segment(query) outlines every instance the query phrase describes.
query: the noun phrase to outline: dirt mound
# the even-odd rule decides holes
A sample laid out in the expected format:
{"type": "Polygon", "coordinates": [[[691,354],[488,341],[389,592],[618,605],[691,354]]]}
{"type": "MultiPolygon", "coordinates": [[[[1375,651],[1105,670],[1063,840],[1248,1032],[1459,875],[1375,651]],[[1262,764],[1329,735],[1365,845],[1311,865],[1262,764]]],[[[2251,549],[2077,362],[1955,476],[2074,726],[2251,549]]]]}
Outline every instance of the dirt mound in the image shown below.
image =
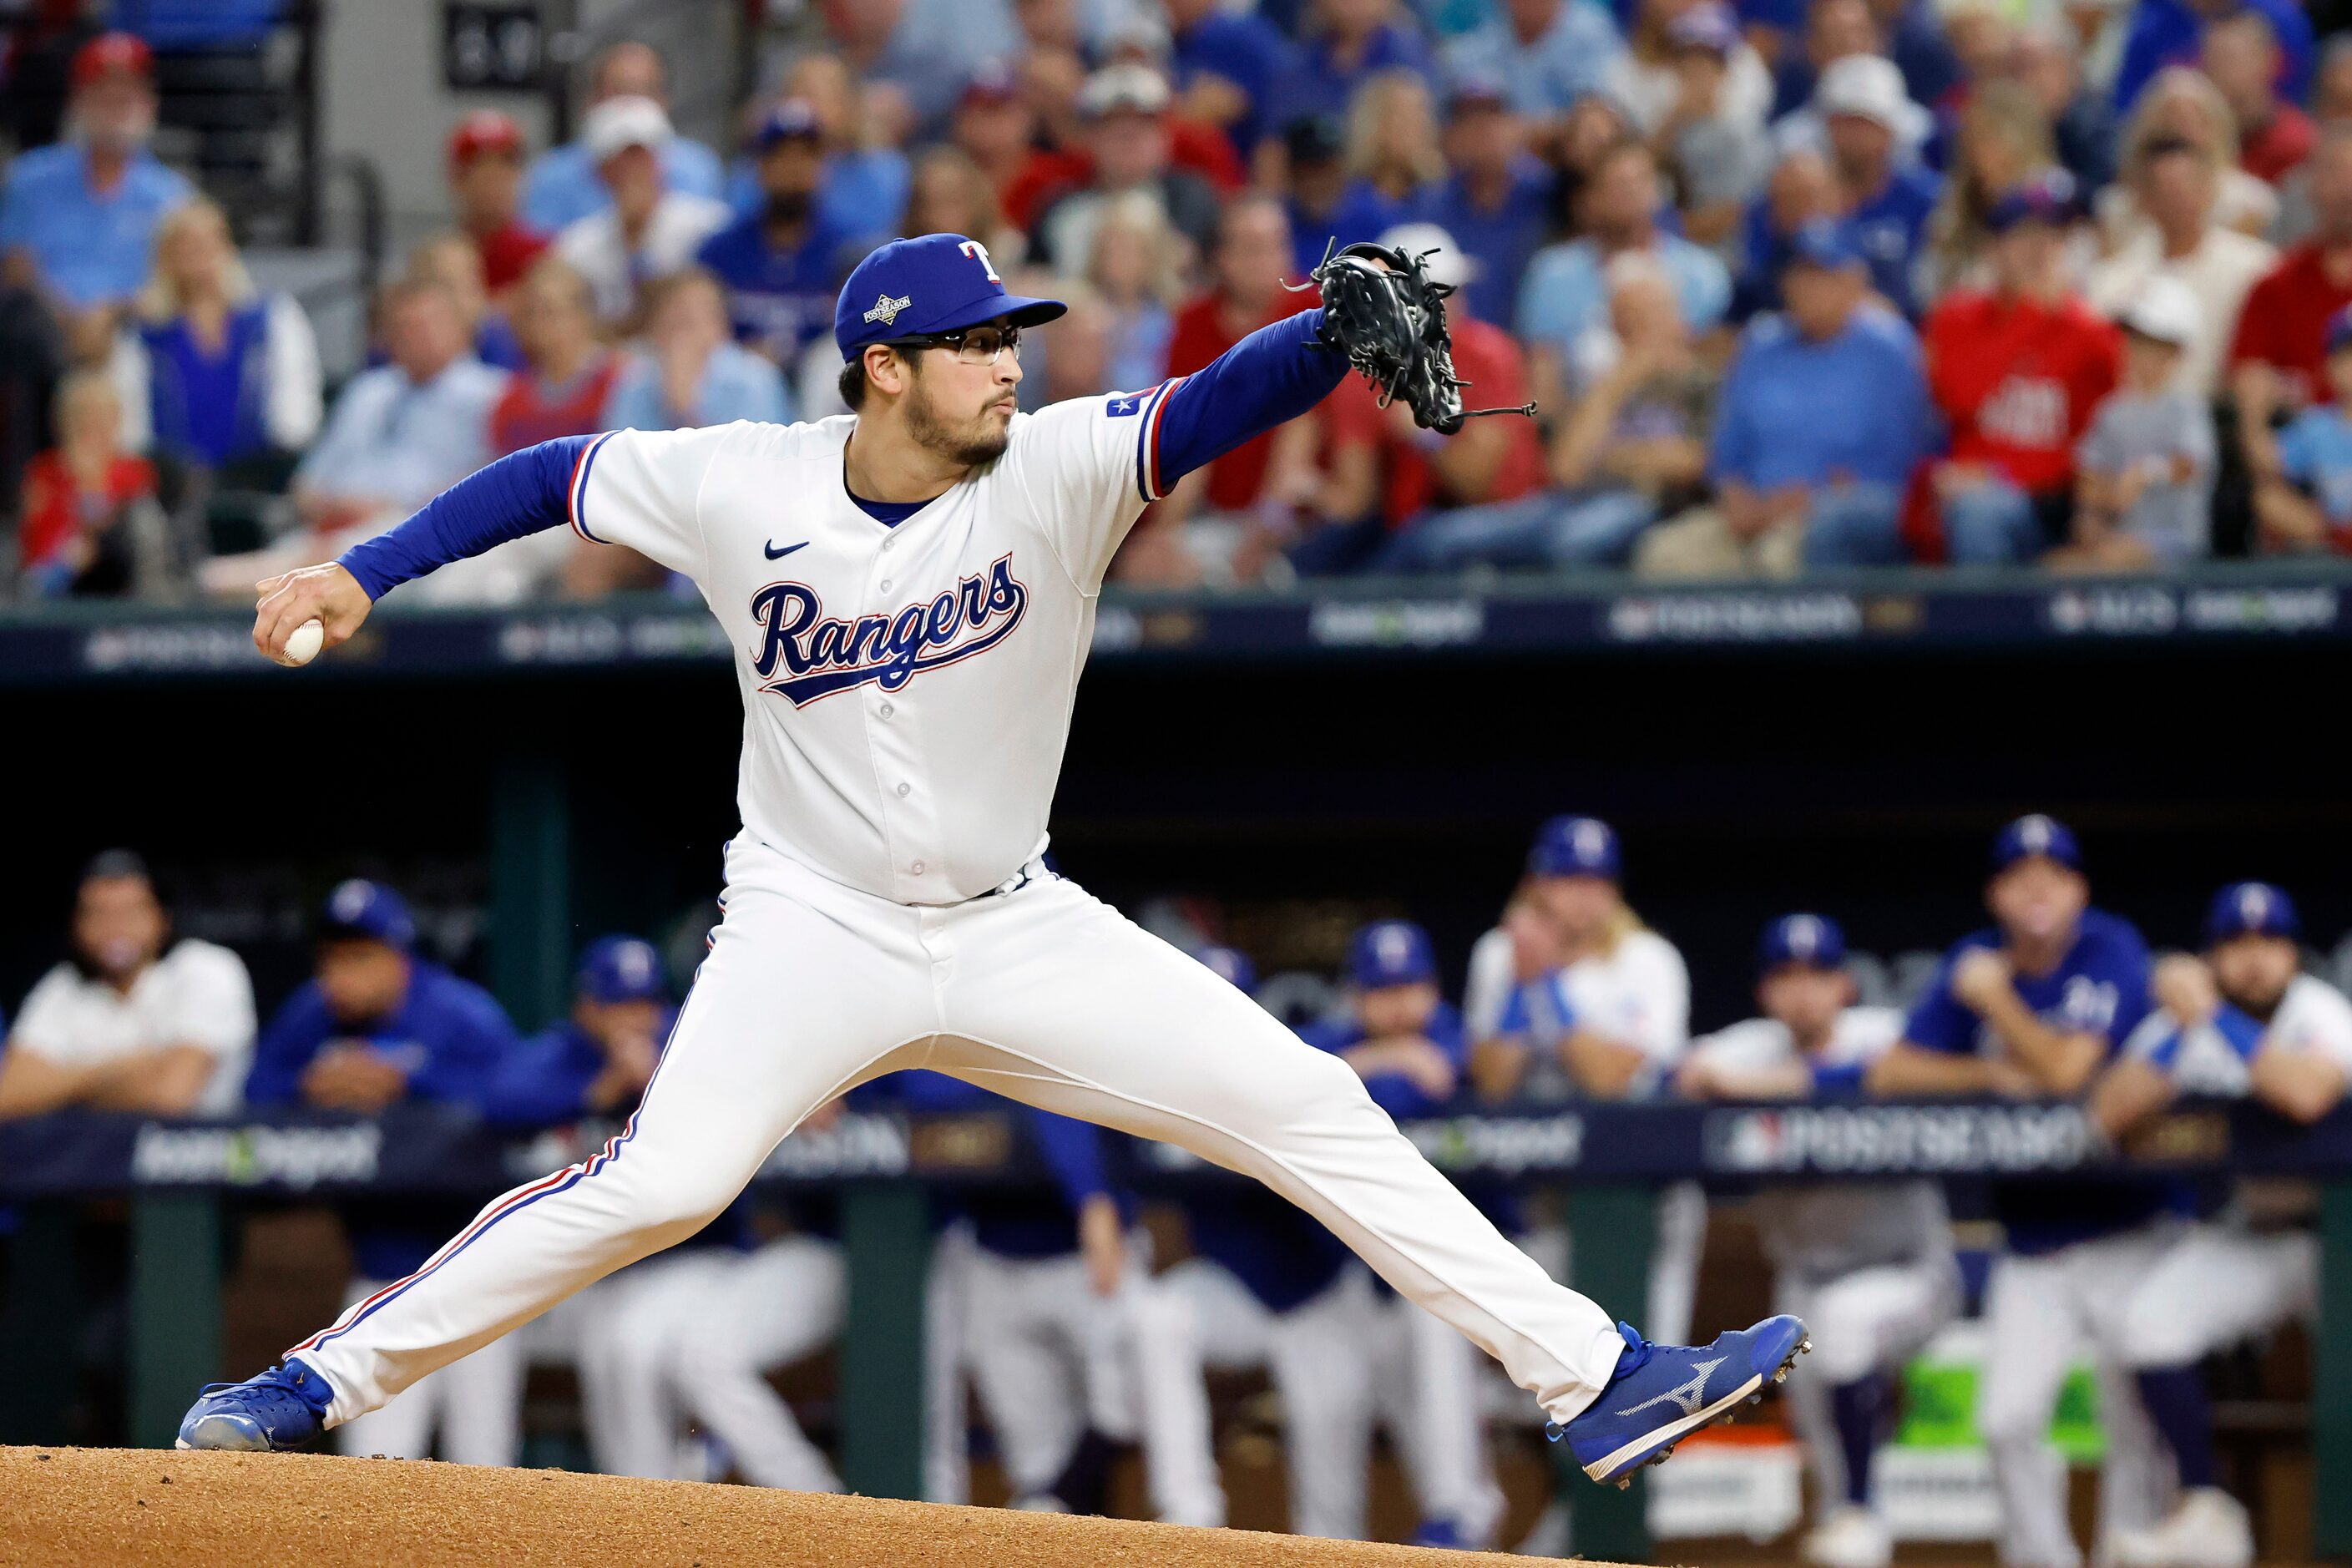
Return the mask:
{"type": "Polygon", "coordinates": [[[1101,1564],[1244,1564],[1272,1568],[1493,1568],[1528,1559],[1113,1521],[783,1492],[753,1488],[317,1456],[0,1447],[0,1563],[109,1568],[115,1564],[168,1563],[177,1568],[255,1568],[263,1563],[541,1564],[720,1565],[944,1565],[948,1568],[1090,1568],[1101,1564]]]}

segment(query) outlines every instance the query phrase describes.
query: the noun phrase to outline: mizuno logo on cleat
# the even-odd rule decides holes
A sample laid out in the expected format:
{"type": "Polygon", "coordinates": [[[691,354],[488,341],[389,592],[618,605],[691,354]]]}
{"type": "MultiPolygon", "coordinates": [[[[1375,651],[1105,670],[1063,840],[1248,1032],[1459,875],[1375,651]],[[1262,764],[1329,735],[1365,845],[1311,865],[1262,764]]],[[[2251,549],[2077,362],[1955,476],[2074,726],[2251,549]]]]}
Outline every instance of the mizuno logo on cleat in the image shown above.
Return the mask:
{"type": "Polygon", "coordinates": [[[1694,1375],[1689,1381],[1633,1406],[1617,1411],[1619,1417],[1629,1417],[1659,1405],[1673,1405],[1686,1416],[1696,1413],[1704,1400],[1704,1391],[1708,1375],[1727,1358],[1720,1357],[1694,1364],[1694,1375]]]}

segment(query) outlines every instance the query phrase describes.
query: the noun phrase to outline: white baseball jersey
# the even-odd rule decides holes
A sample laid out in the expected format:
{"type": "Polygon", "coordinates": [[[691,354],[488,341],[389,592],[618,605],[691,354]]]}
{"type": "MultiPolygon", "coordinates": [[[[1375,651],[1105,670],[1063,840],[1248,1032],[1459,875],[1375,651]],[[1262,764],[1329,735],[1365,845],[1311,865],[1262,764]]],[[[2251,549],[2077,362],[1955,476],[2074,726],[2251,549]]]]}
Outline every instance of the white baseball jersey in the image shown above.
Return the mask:
{"type": "Polygon", "coordinates": [[[834,880],[904,904],[950,904],[994,889],[1041,852],[1078,677],[1089,647],[1099,584],[1118,545],[1153,492],[1150,444],[1167,390],[1081,399],[1012,417],[1007,451],[893,529],[852,500],[844,479],[852,416],[786,427],[746,423],[698,430],[611,433],[583,450],[568,500],[572,526],[592,541],[626,545],[693,579],[730,637],[746,716],[738,803],[748,833],[834,880]]]}
{"type": "MultiPolygon", "coordinates": [[[[1675,944],[1653,931],[1639,929],[1627,932],[1608,954],[1586,956],[1537,983],[1531,1022],[1542,1028],[1544,1013],[1554,1013],[1617,1043],[1640,1051],[1650,1062],[1636,1090],[1647,1092],[1660,1086],[1687,1044],[1689,986],[1686,966],[1675,944]]],[[[1498,927],[1483,935],[1473,947],[1464,1008],[1472,1039],[1491,1037],[1499,1031],[1516,988],[1510,934],[1498,927]]],[[[1558,1098],[1570,1092],[1564,1070],[1547,1052],[1531,1059],[1525,1092],[1534,1099],[1558,1098]]]]}
{"type": "MultiPolygon", "coordinates": [[[[1927,1260],[1948,1257],[1952,1247],[1942,1192],[1934,1182],[1881,1183],[1848,1182],[1771,1185],[1759,1192],[1748,1205],[1765,1250],[1777,1267],[1818,1278],[1878,1264],[1927,1260]]],[[[1803,1060],[1790,1028],[1777,1020],[1760,1017],[1741,1022],[1691,1044],[1695,1059],[1729,1069],[1753,1072],[1803,1060]]],[[[1815,1064],[1832,1068],[1864,1068],[1901,1038],[1905,1015],[1895,1008],[1855,1006],[1843,1011],[1815,1064]]]]}
{"type": "Polygon", "coordinates": [[[193,1110],[206,1115],[232,1110],[239,1104],[256,1035],[256,1012],[249,978],[241,959],[226,948],[187,938],[177,942],[138,975],[127,994],[65,963],[55,965],[29,993],[9,1037],[11,1044],[68,1067],[85,1068],[176,1045],[196,1046],[215,1057],[215,1066],[193,1110]]]}
{"type": "MultiPolygon", "coordinates": [[[[2126,1041],[2126,1054],[2163,1067],[2185,1092],[2222,1096],[2242,1096],[2250,1092],[2249,1059],[2210,1021],[2184,1030],[2170,1013],[2160,1010],[2151,1013],[2126,1041]]],[[[2298,974],[2288,985],[2257,1047],[2319,1052],[2352,1075],[2352,1001],[2328,984],[2308,974],[2298,974]]]]}

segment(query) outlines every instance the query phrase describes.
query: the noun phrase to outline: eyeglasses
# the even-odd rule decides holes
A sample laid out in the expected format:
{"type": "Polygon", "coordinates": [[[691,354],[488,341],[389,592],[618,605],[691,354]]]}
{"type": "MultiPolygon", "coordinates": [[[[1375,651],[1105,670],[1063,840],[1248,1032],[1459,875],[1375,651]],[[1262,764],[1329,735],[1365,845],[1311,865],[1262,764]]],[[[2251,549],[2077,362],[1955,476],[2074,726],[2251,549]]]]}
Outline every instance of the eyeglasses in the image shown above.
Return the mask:
{"type": "Polygon", "coordinates": [[[917,335],[885,341],[884,346],[898,350],[937,348],[951,350],[960,363],[971,365],[992,365],[1005,353],[1018,361],[1022,333],[1019,326],[987,324],[953,331],[917,335]]]}

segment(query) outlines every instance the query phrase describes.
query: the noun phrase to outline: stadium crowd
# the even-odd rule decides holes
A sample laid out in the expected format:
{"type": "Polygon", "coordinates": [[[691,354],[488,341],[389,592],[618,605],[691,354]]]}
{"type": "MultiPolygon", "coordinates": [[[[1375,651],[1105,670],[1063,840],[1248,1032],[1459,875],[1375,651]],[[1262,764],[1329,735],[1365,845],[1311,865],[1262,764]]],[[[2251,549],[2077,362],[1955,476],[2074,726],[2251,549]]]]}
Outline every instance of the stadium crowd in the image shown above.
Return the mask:
{"type": "MultiPolygon", "coordinates": [[[[1315,414],[1229,453],[1154,507],[1118,566],[1129,583],[1243,584],[1367,571],[1617,567],[1660,578],[1790,574],[1809,565],[2041,562],[2054,570],[2145,570],[2219,555],[2352,549],[2352,47],[2285,0],[869,0],[768,9],[764,81],[722,149],[676,131],[660,54],[625,41],[594,60],[576,139],[539,148],[497,110],[467,113],[447,131],[448,227],[415,247],[374,307],[369,364],[327,396],[310,326],[294,300],[256,290],[224,213],[148,151],[157,107],[150,43],[128,31],[96,36],[73,55],[62,141],[17,149],[0,201],[0,510],[13,510],[17,595],[239,595],[278,561],[331,555],[496,456],[562,434],[842,413],[829,323],[846,269],[879,239],[936,230],[973,236],[1020,291],[1069,299],[1070,315],[1024,343],[1024,405],[1147,385],[1196,370],[1252,329],[1315,302],[1300,284],[1335,237],[1434,250],[1472,404],[1541,406],[1438,437],[1353,383],[1315,414]]],[[[587,556],[558,533],[425,583],[419,595],[478,603],[659,584],[646,563],[587,556]]]]}
{"type": "MultiPolygon", "coordinates": [[[[1562,816],[1538,829],[1515,891],[1471,952],[1461,1005],[1447,1001],[1431,938],[1409,920],[1376,920],[1354,934],[1328,1009],[1297,1023],[1303,1043],[1343,1058],[1391,1115],[1666,1096],[1742,1101],[1977,1097],[2082,1100],[2102,1133],[2120,1138],[2183,1095],[2252,1097],[2295,1123],[2328,1115],[2352,1081],[2352,1000],[2304,968],[2303,933],[2287,891],[2254,881],[2219,889],[2194,951],[2156,956],[2131,923],[2094,905],[2084,850],[2067,826],[2037,814],[2000,830],[1981,889],[1990,924],[1957,941],[1903,1007],[1862,1005],[1844,933],[1831,917],[1799,911],[1770,921],[1752,955],[1704,954],[1753,974],[1756,1016],[1694,1038],[1685,956],[1627,902],[1620,837],[1597,818],[1562,816]]],[[[967,1496],[967,1383],[1021,1504],[1099,1510],[1108,1455],[1139,1447],[1154,1512],[1180,1523],[1225,1519],[1202,1369],[1263,1366],[1282,1403],[1293,1529],[1338,1537],[1365,1532],[1368,1444],[1376,1421],[1392,1434],[1430,1543],[1490,1543],[1501,1522],[1478,1368],[1467,1341],[1390,1293],[1306,1215],[1252,1187],[1185,1196],[1181,1255],[1156,1257],[1097,1129],[1025,1111],[1055,1192],[941,1194],[929,1309],[927,1489],[942,1501],[967,1496]]],[[[2096,1557],[2132,1568],[2246,1568],[2253,1549],[2248,1512],[2221,1484],[2204,1359],[2315,1311],[2319,1246],[2308,1201],[2271,1190],[2257,1215],[2231,1185],[2114,1174],[1993,1183],[1986,1201],[1999,1237],[1986,1270],[1965,1269],[1944,1193],[1933,1181],[1771,1185],[1748,1201],[1781,1306],[1808,1319],[1817,1348],[1792,1383],[1792,1424],[1809,1447],[1816,1518],[1802,1552],[1822,1568],[1885,1568],[1893,1543],[1871,1483],[1906,1361],[1976,1297],[1988,1346],[1976,1411],[2000,1507],[2000,1559],[2011,1568],[2075,1568],[2081,1562],[2050,1423],[2072,1364],[2095,1367],[2107,1442],[2096,1557]]],[[[581,953],[572,1010],[526,1039],[490,996],[427,956],[401,894],[363,879],[337,885],[315,921],[314,973],[259,1022],[246,967],[228,948],[175,935],[154,879],[133,853],[115,849],[91,861],[76,889],[64,959],[21,1002],[0,1057],[0,1120],[79,1107],[168,1115],[303,1105],[371,1115],[407,1100],[463,1105],[519,1134],[618,1122],[650,1085],[669,1031],[671,974],[651,943],[607,936],[581,953]]],[[[734,1471],[758,1484],[834,1490],[835,1469],[763,1373],[810,1353],[840,1331],[845,1289],[836,1217],[822,1201],[795,1200],[788,1220],[747,1199],[689,1245],[633,1266],[340,1430],[348,1451],[452,1458],[516,1463],[521,1382],[532,1358],[574,1363],[592,1458],[604,1470],[656,1477],[734,1471]]],[[[467,1213],[379,1201],[345,1205],[358,1304],[419,1268],[467,1213]]],[[[1709,1215],[1694,1184],[1663,1195],[1643,1330],[1664,1341],[1688,1336],[1709,1215]]],[[[1473,1201],[1556,1274],[1569,1266],[1561,1221],[1501,1183],[1480,1183],[1473,1201]]],[[[852,1109],[956,1110],[985,1095],[920,1071],[889,1076],[845,1097],[852,1109]]],[[[1245,992],[1257,988],[1250,955],[1188,932],[1200,960],[1245,992]]]]}

